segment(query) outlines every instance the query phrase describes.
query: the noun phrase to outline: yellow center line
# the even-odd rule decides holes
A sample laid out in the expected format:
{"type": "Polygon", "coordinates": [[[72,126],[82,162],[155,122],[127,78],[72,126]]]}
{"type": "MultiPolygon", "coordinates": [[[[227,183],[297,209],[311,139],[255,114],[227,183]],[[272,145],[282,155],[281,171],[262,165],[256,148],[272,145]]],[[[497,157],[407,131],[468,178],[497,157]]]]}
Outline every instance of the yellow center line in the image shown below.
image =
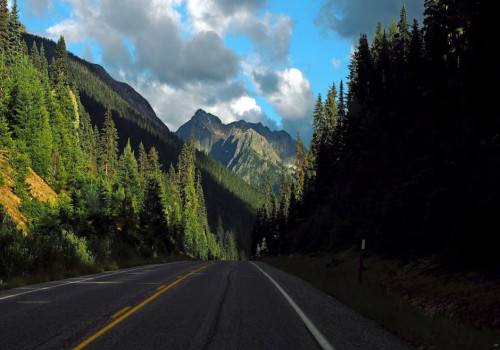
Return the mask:
{"type": "Polygon", "coordinates": [[[162,285],[158,287],[157,290],[160,290],[166,287],[166,285],[162,285]]]}
{"type": "Polygon", "coordinates": [[[119,316],[125,312],[129,309],[130,309],[130,306],[127,306],[117,312],[110,317],[113,319],[119,316]]]}
{"type": "Polygon", "coordinates": [[[212,262],[188,273],[181,278],[173,282],[166,287],[151,296],[143,301],[139,304],[103,328],[81,343],[72,350],[78,350],[82,349],[99,337],[133,314],[140,309],[174,286],[195,273],[204,269],[214,264],[216,262],[212,262]]]}

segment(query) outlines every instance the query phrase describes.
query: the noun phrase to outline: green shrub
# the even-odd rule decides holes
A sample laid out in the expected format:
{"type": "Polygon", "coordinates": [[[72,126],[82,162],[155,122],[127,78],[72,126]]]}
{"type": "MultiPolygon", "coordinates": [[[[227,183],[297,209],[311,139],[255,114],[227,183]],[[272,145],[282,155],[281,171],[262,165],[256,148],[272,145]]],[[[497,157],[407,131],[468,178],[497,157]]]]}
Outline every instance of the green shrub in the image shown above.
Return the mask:
{"type": "Polygon", "coordinates": [[[27,269],[30,264],[29,255],[26,248],[25,239],[21,230],[17,229],[16,225],[5,213],[0,206],[0,278],[7,280],[13,277],[22,275],[27,269]]]}

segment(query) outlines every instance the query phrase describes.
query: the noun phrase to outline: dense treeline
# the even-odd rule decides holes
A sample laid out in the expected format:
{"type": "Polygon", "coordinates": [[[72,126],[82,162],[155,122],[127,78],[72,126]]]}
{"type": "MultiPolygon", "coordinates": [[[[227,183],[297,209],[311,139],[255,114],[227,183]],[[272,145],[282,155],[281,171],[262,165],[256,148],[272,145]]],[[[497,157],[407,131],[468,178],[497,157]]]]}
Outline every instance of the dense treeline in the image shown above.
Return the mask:
{"type": "Polygon", "coordinates": [[[427,255],[437,255],[451,261],[483,266],[499,263],[493,242],[497,234],[495,228],[500,206],[499,119],[498,110],[490,105],[499,89],[485,87],[484,78],[498,79],[499,68],[493,61],[490,41],[486,40],[492,32],[491,23],[485,20],[488,11],[486,1],[426,0],[423,28],[416,20],[410,25],[403,7],[398,23],[394,21],[384,30],[380,22],[370,44],[366,34],[362,34],[351,62],[347,95],[341,81],[338,93],[334,84],[329,90],[324,101],[319,94],[314,114],[314,134],[309,153],[299,150],[293,187],[285,180],[278,200],[268,193],[254,230],[254,247],[257,253],[280,254],[295,251],[310,251],[343,249],[359,244],[361,238],[366,238],[371,251],[384,256],[406,259],[427,255]]]}
{"type": "Polygon", "coordinates": [[[179,252],[203,259],[239,259],[234,232],[225,232],[220,221],[215,235],[210,230],[200,172],[196,169],[194,144],[184,144],[176,169],[171,165],[168,171],[162,171],[157,150],[153,146],[148,151],[140,144],[137,158],[128,142],[120,153],[118,135],[111,108],[107,108],[101,128],[92,123],[80,100],[78,88],[68,75],[68,59],[64,38],[60,37],[52,62],[47,62],[44,46],[37,47],[36,43],[29,49],[22,39],[16,0],[9,14],[5,0],[0,0],[0,151],[8,158],[14,173],[13,191],[21,200],[19,207],[28,220],[27,232],[20,231],[8,216],[2,212],[0,219],[0,278],[9,278],[39,269],[54,271],[112,261],[129,261],[133,259],[157,260],[179,252]],[[30,167],[58,192],[58,200],[54,205],[43,203],[32,197],[26,177],[30,167]]]}
{"type": "MultiPolygon", "coordinates": [[[[68,53],[68,73],[70,80],[77,83],[82,104],[90,116],[92,125],[104,123],[104,118],[107,104],[111,107],[117,131],[120,137],[118,141],[119,148],[123,149],[129,140],[132,148],[137,154],[141,142],[147,148],[155,147],[159,154],[159,161],[167,169],[171,163],[176,163],[184,143],[176,137],[156,116],[147,115],[139,112],[143,98],[127,85],[116,81],[110,77],[102,67],[88,62],[68,53]],[[129,100],[135,101],[136,109],[129,100]]],[[[250,247],[250,232],[256,209],[260,205],[261,199],[260,193],[254,187],[249,185],[236,174],[228,170],[221,164],[202,152],[196,151],[196,164],[202,175],[202,184],[208,205],[207,214],[210,227],[215,228],[221,215],[225,227],[236,233],[238,245],[248,254],[250,247]]],[[[56,44],[48,39],[24,33],[22,37],[27,43],[30,48],[35,42],[39,48],[43,44],[46,57],[50,60],[56,55],[56,44]]]]}

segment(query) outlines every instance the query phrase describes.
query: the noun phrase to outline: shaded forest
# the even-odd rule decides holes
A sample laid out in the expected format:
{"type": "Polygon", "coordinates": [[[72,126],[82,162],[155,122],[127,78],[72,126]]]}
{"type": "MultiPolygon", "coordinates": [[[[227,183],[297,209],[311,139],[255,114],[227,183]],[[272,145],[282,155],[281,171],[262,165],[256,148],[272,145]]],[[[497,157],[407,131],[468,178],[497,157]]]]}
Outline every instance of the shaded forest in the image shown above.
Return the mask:
{"type": "Polygon", "coordinates": [[[404,6],[398,19],[385,27],[379,23],[371,40],[362,33],[350,64],[350,73],[347,83],[333,84],[324,98],[319,94],[314,113],[314,135],[308,152],[299,144],[294,179],[283,179],[279,196],[275,197],[267,184],[264,189],[266,199],[258,214],[253,233],[253,252],[258,255],[286,254],[296,252],[336,251],[359,245],[362,239],[367,239],[368,252],[405,261],[424,256],[434,255],[446,261],[473,267],[485,268],[498,266],[499,258],[496,248],[500,202],[500,120],[497,109],[491,105],[499,91],[496,85],[486,88],[485,77],[495,83],[499,77],[498,65],[494,61],[492,40],[487,40],[493,31],[491,21],[486,21],[489,11],[487,1],[425,0],[424,24],[408,20],[404,6]]]}
{"type": "Polygon", "coordinates": [[[148,152],[140,142],[137,157],[128,141],[121,140],[121,147],[110,104],[103,113],[101,125],[92,124],[90,115],[83,106],[79,90],[69,73],[66,45],[63,36],[59,39],[52,60],[48,62],[43,44],[39,47],[34,41],[30,49],[22,38],[16,0],[9,13],[6,0],[2,0],[0,11],[0,152],[12,169],[8,174],[0,171],[0,186],[7,186],[4,177],[14,178],[14,182],[10,189],[19,199],[18,209],[27,220],[27,225],[22,230],[0,207],[0,278],[7,280],[42,270],[50,273],[118,261],[161,261],[171,255],[179,254],[204,259],[223,259],[234,260],[240,258],[234,231],[225,231],[219,218],[215,235],[209,227],[201,174],[196,167],[196,154],[193,143],[184,143],[175,167],[163,170],[156,149],[150,146],[148,152]],[[58,193],[56,203],[43,202],[33,197],[27,177],[31,169],[58,193]]]}

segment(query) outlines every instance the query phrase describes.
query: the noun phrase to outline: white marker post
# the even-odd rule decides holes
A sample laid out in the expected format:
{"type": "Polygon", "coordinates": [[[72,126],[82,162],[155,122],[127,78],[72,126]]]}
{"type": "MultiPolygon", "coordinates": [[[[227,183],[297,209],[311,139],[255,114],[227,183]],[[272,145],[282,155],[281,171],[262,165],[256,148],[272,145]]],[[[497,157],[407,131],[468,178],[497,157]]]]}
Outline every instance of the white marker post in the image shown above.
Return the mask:
{"type": "Polygon", "coordinates": [[[363,263],[365,248],[365,239],[362,239],[361,245],[360,258],[359,270],[358,279],[359,283],[363,282],[362,281],[362,276],[363,270],[364,268],[363,263]]]}

